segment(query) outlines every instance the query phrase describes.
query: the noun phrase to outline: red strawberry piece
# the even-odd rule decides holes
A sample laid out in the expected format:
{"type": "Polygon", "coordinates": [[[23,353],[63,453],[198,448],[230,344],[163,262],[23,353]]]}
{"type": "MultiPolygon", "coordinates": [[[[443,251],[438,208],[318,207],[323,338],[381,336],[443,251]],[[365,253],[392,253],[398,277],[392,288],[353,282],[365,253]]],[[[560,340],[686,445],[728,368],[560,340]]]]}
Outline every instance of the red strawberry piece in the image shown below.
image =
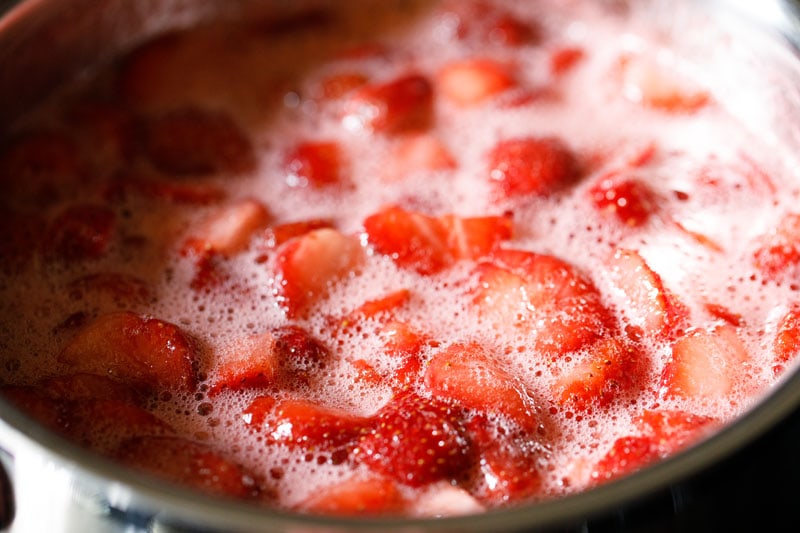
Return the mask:
{"type": "Polygon", "coordinates": [[[392,292],[382,297],[367,301],[351,312],[342,320],[342,327],[347,328],[354,326],[358,327],[366,320],[378,320],[382,319],[387,320],[392,318],[396,310],[407,305],[411,297],[411,292],[407,289],[401,289],[392,292]]]}
{"type": "Polygon", "coordinates": [[[43,239],[43,252],[49,259],[69,262],[99,259],[107,253],[114,235],[116,223],[116,214],[107,207],[85,204],[71,206],[62,211],[50,224],[43,239]]]}
{"type": "Polygon", "coordinates": [[[259,335],[252,335],[240,338],[220,349],[217,357],[218,361],[212,372],[214,378],[209,390],[209,395],[213,396],[224,390],[233,390],[263,388],[271,385],[276,382],[279,361],[275,338],[270,332],[259,335]]]}
{"type": "Polygon", "coordinates": [[[780,281],[789,273],[796,271],[800,262],[800,213],[789,213],[782,217],[775,228],[761,238],[754,253],[754,264],[766,279],[774,281],[780,281]]]}
{"type": "Polygon", "coordinates": [[[369,467],[372,471],[413,487],[423,486],[440,480],[457,480],[463,478],[475,459],[464,426],[464,413],[460,409],[438,400],[424,398],[410,391],[395,397],[375,414],[370,431],[360,439],[355,454],[356,459],[369,467]]]}
{"type": "Polygon", "coordinates": [[[176,483],[217,496],[245,499],[255,498],[260,492],[252,474],[210,447],[181,437],[143,437],[127,440],[115,457],[128,466],[176,483]]]}
{"type": "Polygon", "coordinates": [[[574,69],[579,62],[583,60],[586,54],[585,50],[578,46],[566,46],[553,50],[550,55],[549,62],[549,71],[555,76],[561,76],[574,69]]]}
{"type": "Polygon", "coordinates": [[[61,401],[94,400],[111,400],[133,404],[140,404],[144,398],[133,388],[129,387],[125,384],[102,375],[82,373],[72,374],[60,375],[46,378],[37,382],[36,388],[44,393],[50,398],[61,401]]]}
{"type": "Polygon", "coordinates": [[[446,215],[440,218],[447,234],[447,244],[453,256],[459,259],[478,259],[487,255],[499,246],[501,242],[509,240],[513,237],[513,220],[507,216],[491,216],[463,218],[452,215],[446,215]]]}
{"type": "Polygon", "coordinates": [[[427,78],[418,74],[408,74],[384,83],[368,84],[351,93],[345,104],[345,115],[343,121],[346,128],[355,132],[367,131],[391,134],[426,129],[433,119],[433,86],[427,78]]]}
{"type": "Polygon", "coordinates": [[[418,134],[400,137],[393,149],[391,156],[391,164],[386,173],[386,179],[390,181],[400,181],[413,174],[421,172],[431,172],[451,170],[457,168],[457,163],[450,151],[440,140],[429,134],[418,134]]]}
{"type": "Polygon", "coordinates": [[[774,370],[776,374],[781,373],[789,363],[793,361],[800,350],[800,303],[793,303],[780,319],[777,325],[774,339],[772,345],[775,365],[774,370]]]}
{"type": "Polygon", "coordinates": [[[273,410],[278,402],[273,396],[258,396],[249,403],[242,413],[240,417],[243,422],[254,430],[261,430],[268,421],[272,415],[273,410]]]}
{"type": "Polygon", "coordinates": [[[293,318],[305,315],[316,302],[326,297],[330,285],[356,269],[363,259],[363,251],[357,239],[343,234],[333,229],[324,228],[312,231],[287,242],[278,249],[274,264],[276,272],[276,293],[288,316],[293,318]]]}
{"type": "Polygon", "coordinates": [[[534,402],[525,389],[524,385],[510,373],[503,369],[498,361],[489,355],[483,347],[475,343],[455,344],[433,355],[425,369],[424,382],[433,397],[449,401],[466,408],[483,413],[498,414],[511,420],[528,430],[534,429],[538,424],[534,402]]]}
{"type": "Polygon", "coordinates": [[[654,439],[649,436],[626,436],[616,440],[609,451],[595,466],[591,473],[593,483],[604,483],[621,477],[659,460],[662,456],[654,439]]]}
{"type": "Polygon", "coordinates": [[[526,331],[532,336],[532,347],[543,353],[559,355],[581,348],[598,337],[609,325],[611,318],[601,302],[600,294],[595,285],[573,265],[553,256],[517,250],[496,250],[488,259],[476,265],[479,285],[474,291],[474,300],[481,317],[502,330],[514,329],[526,331]]]}
{"type": "Polygon", "coordinates": [[[714,418],[679,410],[646,410],[633,422],[641,429],[642,433],[653,437],[663,455],[668,455],[679,451],[708,433],[719,425],[720,421],[714,418]]]}
{"type": "Polygon", "coordinates": [[[103,295],[111,299],[119,308],[128,308],[134,305],[139,305],[149,302],[153,296],[147,283],[135,276],[117,272],[99,272],[92,274],[88,274],[72,280],[66,287],[71,298],[76,300],[96,298],[103,295]]]}
{"type": "Polygon", "coordinates": [[[634,347],[613,337],[602,338],[587,350],[586,359],[559,377],[554,388],[554,394],[562,405],[581,411],[590,411],[596,408],[606,407],[620,396],[631,392],[641,378],[645,367],[644,354],[634,347]]]}
{"type": "Polygon", "coordinates": [[[748,364],[750,357],[745,346],[739,338],[734,328],[728,325],[723,325],[710,330],[700,329],[691,331],[677,340],[672,347],[672,357],[665,367],[661,376],[662,394],[669,397],[712,399],[725,399],[741,378],[742,368],[748,364]]]}
{"type": "Polygon", "coordinates": [[[248,137],[228,115],[222,112],[193,108],[185,108],[168,112],[150,119],[145,126],[144,151],[155,168],[167,174],[182,176],[200,176],[219,173],[247,173],[255,168],[256,160],[252,145],[248,137]]]}
{"type": "Polygon", "coordinates": [[[407,509],[408,504],[399,488],[395,482],[387,478],[376,476],[363,477],[359,476],[353,476],[326,486],[320,487],[298,506],[297,511],[319,515],[348,516],[353,517],[367,515],[399,515],[407,509]]]}
{"type": "Polygon", "coordinates": [[[25,414],[51,430],[59,432],[63,431],[66,404],[62,401],[54,399],[44,394],[41,388],[28,386],[4,386],[0,391],[3,397],[25,414]]]}
{"type": "Polygon", "coordinates": [[[629,323],[642,330],[646,336],[658,338],[670,335],[685,322],[688,315],[687,309],[677,300],[675,295],[666,289],[661,278],[636,251],[618,248],[610,260],[608,274],[613,284],[625,297],[625,308],[622,310],[625,318],[629,323]]]}
{"type": "Polygon", "coordinates": [[[475,106],[515,86],[516,82],[510,73],[510,69],[505,65],[493,60],[480,58],[471,58],[448,63],[439,71],[436,77],[436,87],[444,98],[460,106],[466,107],[475,106]]]}
{"type": "Polygon", "coordinates": [[[0,148],[0,184],[4,198],[13,198],[15,202],[21,202],[32,206],[47,205],[60,198],[73,187],[87,179],[85,165],[74,141],[61,132],[49,131],[34,131],[13,139],[0,148]]]}
{"type": "Polygon", "coordinates": [[[368,419],[350,413],[341,409],[330,407],[305,399],[288,399],[276,402],[268,400],[261,402],[253,402],[247,407],[245,420],[255,429],[266,432],[269,442],[322,454],[329,454],[332,461],[339,462],[343,461],[360,435],[364,433],[369,423],[368,419]]]}
{"type": "Polygon", "coordinates": [[[130,312],[115,312],[101,316],[81,329],[66,346],[58,356],[59,361],[69,367],[72,371],[106,376],[143,390],[191,391],[195,386],[194,365],[197,356],[193,341],[179,327],[159,319],[140,316],[130,312]]]}
{"type": "Polygon", "coordinates": [[[657,199],[655,193],[643,182],[634,178],[622,177],[614,173],[603,176],[589,188],[588,193],[593,206],[599,211],[613,215],[619,222],[631,227],[641,226],[647,222],[653,214],[657,212],[657,199]]]}
{"type": "Polygon", "coordinates": [[[418,382],[418,378],[422,369],[422,353],[429,341],[426,337],[404,322],[394,321],[388,323],[381,329],[380,334],[386,339],[384,343],[384,353],[390,355],[397,364],[394,368],[391,378],[391,386],[397,392],[410,389],[418,382]]]}
{"type": "Polygon", "coordinates": [[[377,386],[384,383],[384,379],[380,373],[376,370],[374,366],[364,359],[356,359],[349,362],[354,372],[354,376],[353,381],[358,384],[365,384],[373,386],[377,386]]]}
{"type": "Polygon", "coordinates": [[[576,181],[579,175],[577,160],[571,149],[558,139],[550,137],[527,137],[503,140],[497,143],[488,154],[488,176],[494,200],[504,200],[527,196],[548,196],[562,189],[576,181]]]}
{"type": "Polygon", "coordinates": [[[703,307],[709,314],[726,322],[732,326],[737,327],[746,326],[746,321],[742,315],[733,311],[729,308],[723,305],[711,302],[706,302],[703,307]]]}
{"type": "Polygon", "coordinates": [[[184,245],[184,250],[191,250],[196,254],[201,255],[205,253],[218,253],[225,257],[230,257],[246,249],[253,235],[267,223],[269,216],[267,209],[260,201],[249,198],[245,198],[234,203],[216,208],[208,217],[192,230],[192,235],[184,245]]]}
{"type": "Polygon", "coordinates": [[[322,370],[331,361],[332,355],[324,344],[304,329],[294,324],[272,329],[271,334],[274,340],[274,349],[276,353],[279,375],[284,386],[307,386],[309,380],[322,370]]]}
{"type": "Polygon", "coordinates": [[[305,187],[321,188],[342,183],[343,154],[340,145],[333,141],[320,141],[316,142],[301,142],[292,147],[285,157],[284,162],[284,168],[286,172],[286,183],[291,187],[307,188],[305,187]]]}
{"type": "Polygon", "coordinates": [[[448,248],[446,231],[438,219],[421,213],[411,212],[392,205],[368,217],[364,222],[364,227],[368,241],[378,253],[390,256],[399,267],[412,269],[423,275],[436,274],[452,264],[453,260],[448,248]]]}
{"type": "Polygon", "coordinates": [[[709,103],[711,99],[709,93],[696,82],[688,78],[679,71],[678,66],[664,55],[646,54],[631,55],[621,58],[620,63],[622,74],[622,91],[625,97],[634,102],[663,111],[671,113],[688,113],[695,112],[709,103]]]}
{"type": "Polygon", "coordinates": [[[368,82],[368,78],[362,74],[351,72],[343,72],[330,75],[320,80],[316,92],[319,98],[327,100],[339,99],[356,89],[364,85],[368,82]]]}
{"type": "Polygon", "coordinates": [[[275,248],[296,237],[300,237],[315,230],[324,228],[333,229],[333,224],[330,220],[320,219],[310,219],[293,222],[291,222],[267,228],[265,235],[265,245],[270,248],[275,248]]]}

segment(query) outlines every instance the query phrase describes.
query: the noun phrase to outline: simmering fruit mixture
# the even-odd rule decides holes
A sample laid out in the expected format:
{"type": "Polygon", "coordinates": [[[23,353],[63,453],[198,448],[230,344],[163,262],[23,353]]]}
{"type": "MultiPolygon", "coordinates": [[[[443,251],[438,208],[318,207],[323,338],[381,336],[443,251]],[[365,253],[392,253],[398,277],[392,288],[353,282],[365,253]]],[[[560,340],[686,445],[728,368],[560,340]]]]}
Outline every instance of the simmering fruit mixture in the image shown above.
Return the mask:
{"type": "Polygon", "coordinates": [[[792,152],[745,124],[713,65],[732,43],[706,29],[704,44],[673,42],[686,29],[653,30],[654,15],[619,1],[395,1],[300,10],[283,20],[220,21],[159,36],[77,79],[6,131],[0,147],[0,336],[2,393],[55,432],[127,465],[213,494],[304,513],[436,516],[468,513],[561,497],[608,482],[682,450],[743,413],[778,381],[795,356],[800,336],[800,218],[792,152]]]}

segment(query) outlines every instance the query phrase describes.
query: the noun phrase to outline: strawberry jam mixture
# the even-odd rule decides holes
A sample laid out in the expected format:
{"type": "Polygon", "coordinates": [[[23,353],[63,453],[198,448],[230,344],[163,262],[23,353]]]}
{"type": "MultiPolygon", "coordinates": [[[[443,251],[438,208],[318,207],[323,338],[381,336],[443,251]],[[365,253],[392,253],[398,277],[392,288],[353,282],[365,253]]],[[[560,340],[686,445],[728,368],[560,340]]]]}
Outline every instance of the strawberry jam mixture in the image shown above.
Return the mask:
{"type": "Polygon", "coordinates": [[[788,152],[744,124],[710,65],[726,54],[725,39],[694,48],[650,29],[646,15],[620,2],[379,2],[301,12],[285,20],[225,21],[159,36],[76,81],[5,134],[0,151],[0,267],[0,382],[4,396],[60,435],[132,467],[209,493],[302,513],[434,516],[468,513],[561,497],[609,482],[678,452],[734,419],[776,383],[795,357],[800,336],[800,215],[788,152]]]}

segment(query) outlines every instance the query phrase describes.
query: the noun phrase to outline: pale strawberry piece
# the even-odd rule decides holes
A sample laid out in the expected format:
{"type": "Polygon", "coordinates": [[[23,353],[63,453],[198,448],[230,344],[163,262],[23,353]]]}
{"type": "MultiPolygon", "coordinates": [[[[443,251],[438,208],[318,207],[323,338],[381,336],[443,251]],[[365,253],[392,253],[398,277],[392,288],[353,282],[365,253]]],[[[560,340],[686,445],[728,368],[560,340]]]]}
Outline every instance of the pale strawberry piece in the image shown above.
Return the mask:
{"type": "Polygon", "coordinates": [[[630,394],[639,383],[647,366],[643,353],[636,347],[614,337],[608,337],[599,340],[593,345],[587,348],[587,354],[584,360],[558,378],[553,391],[558,401],[565,407],[582,411],[591,411],[596,408],[606,407],[622,395],[630,394]]]}
{"type": "Polygon", "coordinates": [[[436,88],[444,98],[462,107],[470,107],[475,106],[515,86],[516,82],[512,76],[509,67],[494,60],[479,58],[472,58],[452,62],[447,64],[436,74],[436,88]]]}
{"type": "Polygon", "coordinates": [[[691,81],[677,69],[675,64],[664,56],[647,53],[628,55],[620,59],[621,73],[621,89],[624,96],[634,102],[660,110],[672,113],[686,113],[695,112],[709,103],[711,98],[706,89],[691,81]]]}
{"type": "Polygon", "coordinates": [[[297,317],[305,314],[318,301],[326,297],[330,285],[356,269],[363,259],[363,250],[357,239],[343,234],[333,229],[324,228],[315,230],[287,242],[279,248],[274,263],[277,279],[276,294],[289,317],[297,317]]]}
{"type": "Polygon", "coordinates": [[[496,327],[505,330],[512,328],[527,331],[532,337],[531,341],[534,349],[545,354],[560,355],[580,348],[595,339],[610,327],[611,316],[602,304],[599,292],[592,282],[573,265],[553,256],[518,250],[497,250],[485,261],[480,262],[475,269],[480,285],[473,290],[474,302],[480,315],[496,327]]]}
{"type": "Polygon", "coordinates": [[[431,82],[425,77],[419,74],[408,74],[387,82],[368,84],[351,93],[345,102],[344,125],[348,130],[355,132],[377,132],[390,134],[427,129],[433,120],[433,88],[431,82]]]}
{"type": "Polygon", "coordinates": [[[486,507],[465,489],[446,482],[439,482],[431,485],[410,503],[408,511],[412,516],[423,517],[436,517],[436,518],[477,514],[486,511],[486,507]]]}
{"type": "Polygon", "coordinates": [[[65,364],[75,372],[95,374],[112,378],[134,387],[150,391],[159,390],[189,391],[194,389],[196,382],[195,372],[196,350],[190,337],[177,326],[161,320],[137,315],[131,312],[115,312],[101,316],[81,329],[66,346],[58,356],[60,362],[65,364]]]}
{"type": "Polygon", "coordinates": [[[319,515],[346,516],[398,515],[407,510],[408,504],[395,481],[379,476],[352,476],[341,481],[317,489],[312,495],[297,506],[297,511],[319,515]]]}
{"type": "Polygon", "coordinates": [[[334,227],[333,222],[323,219],[310,219],[293,222],[291,222],[267,228],[264,235],[266,248],[276,248],[293,238],[302,236],[315,230],[326,228],[331,229],[334,227]]]}
{"type": "Polygon", "coordinates": [[[661,393],[666,396],[690,398],[722,399],[727,398],[737,384],[741,381],[742,369],[751,360],[748,351],[732,326],[723,325],[710,330],[696,329],[679,338],[672,346],[672,357],[664,368],[661,379],[661,393]]]}
{"type": "Polygon", "coordinates": [[[617,174],[612,172],[601,176],[588,190],[588,195],[593,206],[599,211],[613,216],[624,225],[631,227],[639,227],[648,222],[652,216],[658,212],[658,199],[654,191],[642,181],[635,178],[617,174]]]}
{"type": "Polygon", "coordinates": [[[145,125],[144,140],[144,151],[155,168],[167,174],[178,176],[201,176],[219,173],[241,174],[253,171],[257,163],[253,147],[245,132],[225,112],[189,107],[171,111],[149,119],[145,125]]]}
{"type": "Polygon", "coordinates": [[[753,256],[755,265],[766,279],[773,281],[781,281],[787,274],[795,272],[800,264],[800,213],[788,213],[781,218],[776,227],[759,240],[753,256]]]}
{"type": "Polygon", "coordinates": [[[115,457],[128,466],[154,475],[160,478],[193,488],[210,494],[229,498],[252,499],[258,496],[260,490],[255,481],[255,476],[213,449],[209,446],[180,437],[142,437],[128,440],[121,447],[115,457]]]}
{"type": "Polygon", "coordinates": [[[145,281],[133,275],[117,272],[99,272],[97,273],[84,275],[69,282],[66,288],[72,299],[78,300],[96,297],[104,295],[112,299],[120,308],[139,305],[149,302],[153,296],[149,286],[145,281]]]}
{"type": "Polygon", "coordinates": [[[49,225],[42,242],[43,253],[48,259],[56,261],[73,262],[99,259],[105,255],[109,249],[116,230],[116,214],[110,209],[103,206],[87,204],[80,204],[70,206],[59,213],[49,225]]]}
{"type": "Polygon", "coordinates": [[[389,181],[402,181],[406,176],[426,171],[433,172],[451,170],[457,168],[457,162],[449,149],[437,138],[429,134],[418,134],[400,137],[391,154],[391,165],[386,171],[385,177],[389,181]]]}
{"type": "Polygon", "coordinates": [[[550,137],[524,137],[503,140],[499,141],[488,153],[488,177],[493,199],[499,201],[528,196],[549,196],[568,187],[579,178],[579,168],[576,157],[572,150],[559,139],[550,137]]]}
{"type": "Polygon", "coordinates": [[[303,188],[307,187],[320,188],[342,184],[343,177],[344,155],[339,143],[332,141],[304,141],[293,146],[284,157],[284,168],[286,172],[286,183],[291,187],[303,188]]]}
{"type": "Polygon", "coordinates": [[[445,215],[440,218],[447,234],[447,245],[455,258],[475,260],[484,257],[497,248],[500,243],[513,238],[513,221],[510,216],[489,216],[464,218],[451,215],[445,215]]]}
{"type": "Polygon", "coordinates": [[[670,335],[685,323],[688,316],[688,309],[678,301],[676,296],[665,288],[662,278],[651,268],[637,251],[618,248],[610,259],[607,272],[613,284],[625,297],[625,307],[621,310],[626,320],[631,324],[641,329],[646,336],[653,338],[662,338],[670,335]]]}
{"type": "Polygon", "coordinates": [[[793,303],[780,319],[777,325],[774,339],[772,343],[772,348],[774,355],[774,371],[776,375],[782,372],[788,364],[792,362],[800,351],[800,303],[793,303]]]}
{"type": "Polygon", "coordinates": [[[263,388],[275,383],[279,369],[279,355],[276,345],[276,340],[271,333],[267,332],[263,334],[243,337],[220,349],[217,357],[218,361],[212,373],[215,378],[209,389],[209,395],[213,396],[225,390],[233,390],[263,388]]]}
{"type": "Polygon", "coordinates": [[[581,46],[564,46],[551,51],[549,59],[549,72],[555,76],[562,76],[571,71],[585,58],[586,52],[581,46]]]}
{"type": "Polygon", "coordinates": [[[393,316],[396,310],[407,305],[411,297],[411,292],[407,289],[399,289],[379,298],[366,301],[343,318],[341,324],[343,328],[348,328],[354,326],[358,326],[366,320],[390,320],[393,316]]]}
{"type": "Polygon", "coordinates": [[[362,436],[353,454],[355,459],[369,467],[372,471],[413,487],[418,487],[442,480],[454,481],[463,477],[475,459],[464,426],[464,414],[461,409],[435,399],[427,399],[410,391],[394,397],[372,417],[372,425],[369,432],[362,436]]]}
{"type": "Polygon", "coordinates": [[[191,236],[183,245],[184,251],[192,250],[195,254],[218,253],[225,257],[230,257],[246,249],[253,235],[261,229],[265,227],[269,219],[269,214],[266,207],[259,201],[251,198],[246,198],[233,203],[217,208],[204,220],[192,229],[191,236]]]}
{"type": "Polygon", "coordinates": [[[447,400],[466,408],[483,413],[498,414],[511,420],[528,430],[535,428],[538,423],[534,401],[527,392],[523,384],[510,373],[502,369],[498,360],[490,355],[484,347],[475,343],[455,344],[433,355],[425,368],[424,382],[434,398],[447,400]]]}
{"type": "Polygon", "coordinates": [[[631,473],[659,460],[662,456],[652,436],[636,436],[628,436],[617,439],[606,454],[595,466],[591,473],[592,482],[596,484],[610,481],[631,473]]]}

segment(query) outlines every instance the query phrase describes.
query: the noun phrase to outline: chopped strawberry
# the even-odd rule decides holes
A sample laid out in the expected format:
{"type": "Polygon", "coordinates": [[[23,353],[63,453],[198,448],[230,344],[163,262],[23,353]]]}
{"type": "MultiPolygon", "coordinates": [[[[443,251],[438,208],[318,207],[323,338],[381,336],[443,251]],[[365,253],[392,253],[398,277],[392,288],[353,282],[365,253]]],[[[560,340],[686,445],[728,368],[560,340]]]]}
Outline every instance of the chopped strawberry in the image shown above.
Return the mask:
{"type": "Polygon", "coordinates": [[[427,78],[418,74],[408,74],[384,83],[366,85],[351,93],[346,102],[343,122],[346,128],[355,132],[378,132],[391,134],[426,129],[433,119],[433,87],[427,78]]]}
{"type": "Polygon", "coordinates": [[[150,391],[157,390],[189,391],[194,389],[196,381],[194,370],[195,362],[197,356],[193,341],[177,326],[158,319],[140,316],[130,312],[115,312],[101,316],[81,329],[59,355],[59,361],[69,367],[72,371],[107,376],[134,387],[150,391]]]}
{"type": "Polygon", "coordinates": [[[408,303],[411,297],[411,292],[407,289],[401,289],[392,292],[380,298],[367,301],[351,312],[342,320],[342,326],[346,328],[354,325],[358,325],[365,320],[374,320],[380,318],[390,319],[395,310],[404,306],[408,303]]]}
{"type": "Polygon", "coordinates": [[[69,262],[99,259],[107,253],[114,235],[116,223],[116,216],[114,212],[106,207],[86,204],[81,204],[68,207],[57,216],[50,224],[43,238],[43,252],[49,259],[69,262]]]}
{"type": "Polygon", "coordinates": [[[86,373],[77,373],[50,377],[39,381],[36,385],[37,389],[44,392],[50,398],[64,402],[82,400],[112,400],[134,404],[140,404],[143,399],[135,389],[106,376],[86,373]]]}
{"type": "Polygon", "coordinates": [[[218,361],[213,373],[215,378],[209,389],[209,395],[213,396],[224,390],[233,390],[261,388],[271,385],[276,381],[279,361],[275,338],[270,332],[259,335],[252,335],[240,338],[229,345],[222,348],[218,356],[218,361]]]}
{"type": "Polygon", "coordinates": [[[587,358],[558,378],[553,392],[562,405],[582,411],[591,411],[595,408],[602,408],[607,406],[620,396],[630,392],[641,378],[646,367],[643,355],[638,349],[614,337],[607,337],[600,340],[587,349],[587,358]]]}
{"type": "Polygon", "coordinates": [[[726,322],[732,326],[738,327],[746,325],[744,318],[741,314],[735,312],[723,305],[711,302],[706,302],[703,307],[709,314],[726,322]]]}
{"type": "Polygon", "coordinates": [[[289,325],[272,329],[271,334],[274,340],[274,348],[276,355],[280,379],[285,387],[298,386],[307,386],[309,380],[329,363],[332,357],[330,352],[324,344],[304,329],[295,325],[289,325]]]}
{"type": "Polygon", "coordinates": [[[368,82],[368,78],[362,74],[350,72],[344,72],[330,75],[320,80],[316,92],[319,98],[329,100],[342,98],[354,90],[364,85],[368,82]]]}
{"type": "Polygon", "coordinates": [[[269,442],[283,444],[292,448],[298,448],[319,454],[329,454],[332,460],[341,461],[352,448],[360,435],[364,434],[369,426],[368,419],[354,415],[343,410],[322,405],[309,400],[299,399],[290,399],[274,402],[269,398],[263,402],[252,402],[246,410],[246,420],[255,430],[264,431],[269,442]]]}
{"type": "Polygon", "coordinates": [[[489,180],[492,191],[492,195],[495,200],[506,200],[530,195],[537,196],[548,196],[570,185],[578,178],[579,172],[576,156],[561,140],[550,137],[527,137],[503,140],[497,143],[488,154],[489,169],[489,180]]]}
{"type": "Polygon", "coordinates": [[[384,343],[384,352],[399,364],[394,368],[391,378],[391,387],[397,392],[407,390],[416,385],[422,368],[422,352],[428,341],[426,337],[404,322],[394,321],[388,323],[381,329],[380,334],[386,339],[384,343]]]}
{"type": "Polygon", "coordinates": [[[225,257],[230,257],[247,248],[251,238],[257,231],[265,226],[269,217],[267,209],[260,201],[249,198],[245,198],[234,203],[216,208],[208,217],[192,230],[192,235],[184,245],[184,250],[190,250],[199,255],[210,252],[220,254],[225,257]]]}
{"type": "Polygon", "coordinates": [[[614,216],[621,223],[630,227],[638,227],[646,223],[657,210],[658,203],[655,193],[643,182],[635,178],[622,177],[614,173],[610,173],[600,177],[588,190],[589,197],[592,204],[597,210],[614,216]]]}
{"type": "Polygon", "coordinates": [[[510,73],[510,69],[506,66],[493,60],[472,58],[463,60],[454,61],[445,65],[438,73],[436,79],[436,87],[446,99],[460,106],[467,107],[475,106],[515,86],[516,82],[510,73]]]}
{"type": "Polygon", "coordinates": [[[255,498],[260,492],[253,475],[208,446],[180,437],[143,437],[127,440],[115,457],[130,467],[150,473],[161,478],[217,496],[245,499],[255,498]]]}
{"type": "Polygon", "coordinates": [[[344,163],[342,150],[339,144],[333,141],[321,141],[313,142],[307,141],[294,145],[286,155],[284,161],[284,166],[286,173],[286,183],[291,187],[307,188],[305,187],[320,188],[341,184],[343,179],[342,168],[344,163]]]}
{"type": "Polygon", "coordinates": [[[645,54],[623,56],[620,62],[622,73],[622,91],[625,97],[632,101],[656,109],[672,113],[686,113],[695,112],[709,103],[711,98],[708,92],[698,84],[681,73],[673,62],[668,60],[666,55],[645,54]]]}
{"type": "Polygon", "coordinates": [[[788,364],[794,360],[800,350],[800,303],[793,303],[781,318],[777,324],[775,336],[772,345],[775,365],[774,370],[776,374],[781,373],[788,364]]]}
{"type": "Polygon", "coordinates": [[[52,398],[44,394],[42,389],[38,387],[16,385],[0,387],[0,393],[7,400],[27,415],[49,429],[58,432],[63,432],[66,414],[65,409],[67,403],[52,398]]]}
{"type": "Polygon", "coordinates": [[[165,173],[180,176],[200,176],[218,173],[246,173],[255,169],[256,161],[253,147],[247,136],[231,118],[222,112],[205,110],[198,108],[185,108],[172,111],[150,119],[146,124],[144,143],[145,152],[155,168],[165,173]]]}
{"type": "Polygon", "coordinates": [[[550,73],[556,76],[561,76],[574,69],[579,62],[583,60],[586,55],[585,51],[582,47],[576,46],[566,46],[553,50],[550,55],[549,66],[550,73]]]}
{"type": "Polygon", "coordinates": [[[354,371],[354,377],[353,381],[358,384],[365,384],[375,386],[381,385],[384,381],[383,377],[381,375],[371,364],[364,359],[356,359],[349,362],[354,371]]]}
{"type": "Polygon", "coordinates": [[[503,369],[495,358],[491,357],[483,347],[475,343],[455,344],[433,355],[425,369],[424,380],[433,397],[453,402],[463,407],[483,413],[498,414],[508,418],[528,430],[535,429],[538,423],[534,402],[525,389],[524,385],[511,374],[503,369]]]}
{"type": "Polygon", "coordinates": [[[662,394],[669,397],[720,399],[726,398],[735,386],[750,358],[746,348],[731,325],[722,325],[710,330],[701,329],[693,330],[680,338],[672,345],[672,357],[665,367],[661,376],[662,394]]]}
{"type": "Polygon", "coordinates": [[[492,216],[486,217],[464,218],[448,215],[437,218],[420,213],[408,211],[396,206],[390,206],[368,217],[364,222],[368,242],[380,253],[391,257],[398,266],[412,269],[423,275],[435,274],[451,266],[459,259],[475,259],[487,254],[501,242],[512,237],[512,223],[509,218],[492,216]]]}
{"type": "Polygon", "coordinates": [[[333,229],[322,228],[312,231],[285,243],[279,249],[274,263],[277,276],[276,292],[283,307],[290,318],[304,315],[319,300],[326,297],[330,284],[356,269],[363,257],[363,251],[357,239],[344,235],[333,229]]]}
{"type": "Polygon", "coordinates": [[[800,213],[789,213],[782,217],[775,228],[760,239],[758,247],[754,253],[754,264],[766,279],[773,281],[780,281],[789,273],[795,272],[800,264],[800,213]]]}
{"type": "Polygon", "coordinates": [[[282,224],[267,228],[265,235],[265,243],[268,248],[276,248],[288,241],[296,237],[300,237],[315,230],[324,228],[333,229],[333,224],[331,221],[322,219],[310,219],[282,224]]]}
{"type": "Polygon", "coordinates": [[[595,466],[591,474],[592,482],[601,483],[613,480],[635,471],[660,459],[662,456],[653,438],[649,436],[626,436],[616,440],[609,451],[595,466]]]}
{"type": "Polygon", "coordinates": [[[394,481],[383,477],[373,476],[365,477],[353,476],[327,486],[319,488],[308,498],[301,503],[297,509],[301,512],[319,515],[348,516],[353,517],[367,515],[399,515],[406,509],[408,504],[394,481]]]}
{"type": "Polygon", "coordinates": [[[633,421],[644,433],[653,437],[663,455],[672,454],[684,448],[697,440],[719,425],[720,421],[711,417],[693,414],[685,411],[677,410],[646,410],[633,421]]]}
{"type": "Polygon", "coordinates": [[[75,300],[86,299],[103,295],[109,297],[121,308],[128,308],[134,305],[139,305],[150,301],[153,295],[147,283],[135,276],[117,272],[99,272],[92,274],[88,274],[72,280],[66,287],[71,298],[75,300]]]}
{"type": "Polygon", "coordinates": [[[602,304],[599,292],[592,282],[573,265],[553,256],[518,250],[496,250],[487,260],[478,264],[476,269],[480,285],[474,290],[474,300],[480,315],[496,327],[505,330],[512,328],[528,332],[532,337],[532,348],[546,354],[563,354],[581,348],[598,337],[609,325],[611,316],[602,304]]]}
{"type": "Polygon", "coordinates": [[[625,296],[624,318],[631,324],[639,328],[649,337],[660,338],[671,335],[686,322],[688,311],[677,299],[675,295],[666,289],[661,278],[635,250],[617,249],[609,262],[608,273],[614,285],[625,296]]]}
{"type": "Polygon", "coordinates": [[[421,172],[451,170],[457,168],[457,163],[450,151],[440,140],[429,134],[419,134],[400,137],[391,154],[391,164],[386,173],[386,179],[390,181],[399,181],[405,179],[409,175],[421,172]]]}
{"type": "Polygon", "coordinates": [[[435,399],[428,399],[408,391],[395,397],[375,414],[370,431],[361,437],[354,453],[355,458],[377,473],[413,487],[423,486],[439,480],[457,480],[463,477],[474,461],[470,443],[464,427],[464,414],[460,409],[435,399]]]}

